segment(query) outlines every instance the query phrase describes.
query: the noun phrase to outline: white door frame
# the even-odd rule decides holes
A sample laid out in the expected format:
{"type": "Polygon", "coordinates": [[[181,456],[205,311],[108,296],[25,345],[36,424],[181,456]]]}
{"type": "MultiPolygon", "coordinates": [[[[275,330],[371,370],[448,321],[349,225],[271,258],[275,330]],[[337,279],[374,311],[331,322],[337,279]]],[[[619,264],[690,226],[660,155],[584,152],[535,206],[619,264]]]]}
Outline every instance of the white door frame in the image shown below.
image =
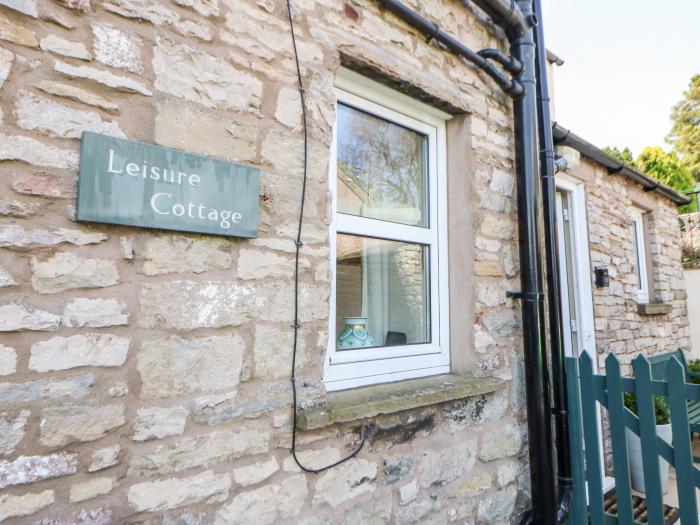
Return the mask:
{"type": "Polygon", "coordinates": [[[574,276],[578,293],[579,310],[578,317],[578,331],[583,350],[588,352],[594,364],[594,372],[597,372],[597,356],[595,340],[595,324],[591,278],[590,249],[588,234],[585,193],[585,188],[583,182],[566,174],[556,174],[556,188],[568,192],[571,198],[571,219],[573,237],[572,244],[575,248],[575,265],[577,270],[574,276]]]}
{"type": "MultiPolygon", "coordinates": [[[[598,373],[598,362],[595,335],[595,323],[591,275],[590,250],[586,207],[585,188],[583,182],[564,173],[558,173],[555,178],[557,189],[565,191],[569,194],[571,204],[572,244],[574,251],[573,257],[576,269],[574,277],[578,293],[578,332],[583,350],[588,353],[592,360],[594,373],[598,373]]],[[[614,478],[605,476],[604,454],[601,454],[601,464],[603,475],[603,491],[605,492],[614,487],[614,478]]],[[[596,405],[599,430],[599,449],[603,452],[603,441],[600,406],[596,405]]],[[[557,251],[559,246],[557,242],[557,251]]]]}

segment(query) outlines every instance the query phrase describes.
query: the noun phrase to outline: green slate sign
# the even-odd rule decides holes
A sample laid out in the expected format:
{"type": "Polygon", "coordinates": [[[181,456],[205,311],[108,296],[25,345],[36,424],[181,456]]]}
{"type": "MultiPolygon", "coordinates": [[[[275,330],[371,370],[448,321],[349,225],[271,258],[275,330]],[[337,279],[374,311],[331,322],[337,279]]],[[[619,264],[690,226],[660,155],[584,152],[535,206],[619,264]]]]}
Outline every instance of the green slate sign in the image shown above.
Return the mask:
{"type": "Polygon", "coordinates": [[[259,208],[259,169],[166,148],[84,131],[81,139],[80,162],[76,216],[77,220],[248,238],[257,237],[259,208]]]}

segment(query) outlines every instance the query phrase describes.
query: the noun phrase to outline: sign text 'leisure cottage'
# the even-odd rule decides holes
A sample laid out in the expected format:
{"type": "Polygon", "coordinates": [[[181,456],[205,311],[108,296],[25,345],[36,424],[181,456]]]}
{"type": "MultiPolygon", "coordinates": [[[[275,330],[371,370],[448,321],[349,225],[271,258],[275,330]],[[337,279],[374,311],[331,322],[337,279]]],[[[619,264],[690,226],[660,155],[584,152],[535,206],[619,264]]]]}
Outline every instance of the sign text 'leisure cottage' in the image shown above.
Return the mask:
{"type": "Polygon", "coordinates": [[[77,220],[251,238],[257,236],[258,218],[259,169],[161,147],[85,131],[81,144],[77,210],[77,220]]]}

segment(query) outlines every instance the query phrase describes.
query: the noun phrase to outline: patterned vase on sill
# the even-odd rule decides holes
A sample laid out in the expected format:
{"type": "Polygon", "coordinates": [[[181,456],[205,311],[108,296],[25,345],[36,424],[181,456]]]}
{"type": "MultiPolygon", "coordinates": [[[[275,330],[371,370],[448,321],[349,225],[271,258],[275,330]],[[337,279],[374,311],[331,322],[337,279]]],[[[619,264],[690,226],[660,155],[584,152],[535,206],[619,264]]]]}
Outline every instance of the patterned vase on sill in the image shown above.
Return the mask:
{"type": "Polygon", "coordinates": [[[375,346],[373,338],[367,331],[367,317],[344,317],[345,326],[343,331],[337,339],[337,350],[343,350],[375,346]]]}

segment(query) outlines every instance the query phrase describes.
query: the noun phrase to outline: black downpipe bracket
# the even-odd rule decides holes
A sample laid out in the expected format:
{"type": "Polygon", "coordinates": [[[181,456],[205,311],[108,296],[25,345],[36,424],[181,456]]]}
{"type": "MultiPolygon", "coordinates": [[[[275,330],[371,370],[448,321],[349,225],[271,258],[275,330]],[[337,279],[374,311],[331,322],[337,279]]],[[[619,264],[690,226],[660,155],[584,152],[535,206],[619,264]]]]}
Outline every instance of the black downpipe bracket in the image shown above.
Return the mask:
{"type": "Polygon", "coordinates": [[[572,491],[571,461],[569,447],[569,434],[567,414],[568,407],[566,389],[566,380],[564,362],[563,323],[556,239],[556,171],[547,72],[547,57],[542,18],[542,0],[533,0],[534,10],[539,23],[535,29],[535,38],[537,58],[536,65],[539,128],[541,178],[544,224],[545,254],[548,302],[553,407],[556,438],[556,458],[559,494],[558,498],[557,519],[558,523],[564,523],[570,514],[572,491]]]}
{"type": "Polygon", "coordinates": [[[379,4],[422,33],[429,39],[435,40],[452,52],[474,64],[497,82],[500,87],[514,99],[515,142],[521,290],[510,297],[522,299],[523,337],[532,503],[531,522],[540,525],[555,525],[557,504],[552,447],[551,398],[546,355],[541,255],[538,229],[539,215],[539,155],[536,75],[536,54],[533,28],[538,20],[532,11],[532,0],[480,0],[471,0],[497,23],[505,29],[510,41],[513,59],[489,50],[482,50],[482,54],[473,51],[398,0],[376,0],[379,4]],[[512,80],[487,59],[493,60],[518,77],[512,80]]]}

